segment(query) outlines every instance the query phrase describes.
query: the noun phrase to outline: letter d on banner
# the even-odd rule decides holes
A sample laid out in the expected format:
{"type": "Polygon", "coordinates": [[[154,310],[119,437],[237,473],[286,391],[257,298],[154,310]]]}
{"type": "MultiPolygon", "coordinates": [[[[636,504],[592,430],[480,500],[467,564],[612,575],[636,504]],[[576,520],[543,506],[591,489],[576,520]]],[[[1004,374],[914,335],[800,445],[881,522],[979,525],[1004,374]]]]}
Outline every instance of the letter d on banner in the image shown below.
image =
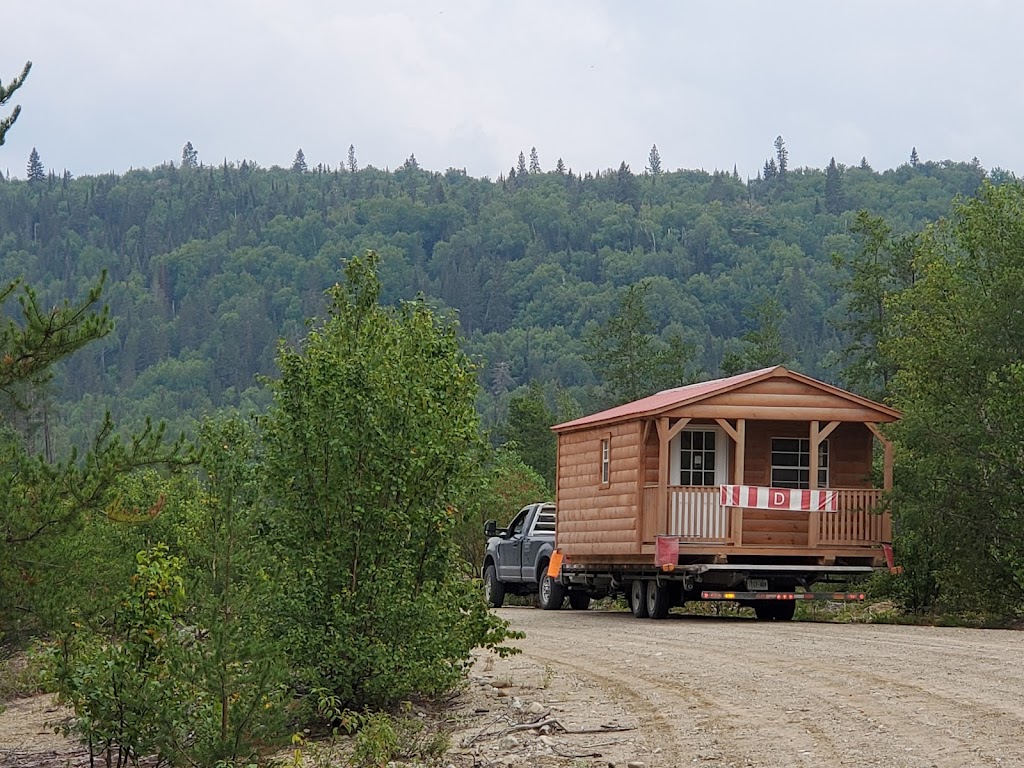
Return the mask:
{"type": "Polygon", "coordinates": [[[790,505],[790,495],[788,490],[773,489],[769,490],[769,508],[788,508],[790,505]]]}

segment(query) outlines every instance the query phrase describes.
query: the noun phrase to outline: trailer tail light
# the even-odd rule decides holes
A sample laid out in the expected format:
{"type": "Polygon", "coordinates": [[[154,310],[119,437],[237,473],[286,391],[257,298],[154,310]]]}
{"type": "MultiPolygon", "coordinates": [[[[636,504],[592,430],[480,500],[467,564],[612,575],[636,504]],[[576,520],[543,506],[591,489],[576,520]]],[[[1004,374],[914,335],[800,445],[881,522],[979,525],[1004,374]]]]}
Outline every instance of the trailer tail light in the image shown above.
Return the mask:
{"type": "Polygon", "coordinates": [[[755,600],[827,600],[840,602],[861,601],[866,600],[866,594],[845,592],[839,593],[817,592],[790,593],[770,592],[729,592],[703,591],[700,596],[705,600],[740,600],[744,601],[755,600]]]}

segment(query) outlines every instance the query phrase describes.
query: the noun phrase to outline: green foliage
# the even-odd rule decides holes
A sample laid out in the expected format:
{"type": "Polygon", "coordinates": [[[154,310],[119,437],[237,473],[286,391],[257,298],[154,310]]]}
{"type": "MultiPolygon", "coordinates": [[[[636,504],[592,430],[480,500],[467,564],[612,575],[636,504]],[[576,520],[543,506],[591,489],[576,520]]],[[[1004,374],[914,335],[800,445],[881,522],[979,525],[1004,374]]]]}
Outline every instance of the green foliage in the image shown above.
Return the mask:
{"type": "Polygon", "coordinates": [[[534,382],[527,389],[512,396],[509,401],[507,420],[502,430],[502,437],[509,450],[517,454],[521,461],[540,475],[549,490],[541,496],[552,496],[555,485],[556,455],[557,440],[550,428],[561,420],[559,414],[548,406],[544,392],[539,382],[534,382]]]}
{"type": "Polygon", "coordinates": [[[175,650],[179,647],[175,619],[183,604],[184,592],[180,560],[169,555],[165,545],[138,553],[136,573],[109,618],[109,636],[93,633],[81,626],[60,635],[46,652],[47,671],[44,680],[75,713],[66,729],[85,740],[92,755],[103,756],[109,765],[123,766],[137,765],[141,758],[156,754],[159,764],[170,763],[190,737],[189,708],[192,703],[180,686],[175,667],[175,650]]]}
{"type": "Polygon", "coordinates": [[[494,519],[503,524],[528,503],[552,498],[551,488],[535,469],[524,461],[518,444],[508,443],[494,451],[491,460],[479,485],[464,503],[464,516],[458,527],[456,536],[462,557],[471,564],[474,573],[480,573],[486,542],[483,532],[485,520],[494,519]]]}
{"type": "MultiPolygon", "coordinates": [[[[23,84],[31,69],[32,61],[27,61],[21,73],[16,77],[4,88],[2,81],[0,81],[0,107],[5,106],[13,96],[14,92],[18,90],[23,84]]],[[[6,135],[8,131],[13,125],[19,116],[21,109],[20,105],[16,105],[11,114],[4,118],[0,118],[0,147],[4,144],[6,135]]]]}
{"type": "Polygon", "coordinates": [[[383,706],[415,693],[434,694],[450,688],[459,679],[472,647],[497,645],[505,636],[505,624],[487,612],[478,581],[471,580],[452,539],[458,508],[474,487],[481,445],[473,402],[477,390],[473,370],[459,348],[454,328],[445,324],[421,301],[386,309],[379,304],[378,257],[371,253],[346,265],[346,282],[331,289],[329,318],[309,333],[301,348],[279,350],[280,380],[272,384],[276,402],[266,421],[267,476],[277,509],[268,521],[282,572],[281,624],[290,661],[305,684],[327,689],[348,707],[383,706]]]}
{"type": "Polygon", "coordinates": [[[608,401],[614,404],[636,400],[664,389],[681,386],[693,380],[693,374],[688,372],[693,353],[679,336],[674,335],[666,343],[653,334],[655,327],[644,303],[651,289],[651,283],[643,282],[631,285],[621,295],[617,312],[602,325],[595,328],[587,337],[588,349],[585,358],[604,381],[608,401]]]}
{"type": "Polygon", "coordinates": [[[790,365],[791,356],[782,332],[784,314],[778,299],[771,298],[752,308],[747,314],[756,323],[756,327],[742,336],[744,348],[726,353],[722,363],[722,373],[727,376],[778,365],[790,365]]]}
{"type": "Polygon", "coordinates": [[[1019,447],[1024,444],[1024,317],[1020,303],[1020,288],[1024,283],[1024,188],[1017,184],[985,185],[976,198],[959,203],[952,218],[926,230],[915,251],[916,282],[895,296],[889,305],[894,315],[881,351],[899,367],[893,383],[894,402],[905,415],[894,429],[900,473],[893,507],[897,510],[900,552],[912,580],[914,600],[927,607],[951,610],[969,609],[1009,616],[1024,610],[1024,519],[1020,512],[1020,499],[1024,497],[1024,461],[1019,447]]]}
{"type": "Polygon", "coordinates": [[[849,257],[834,254],[833,263],[842,274],[839,283],[845,311],[843,318],[834,324],[850,338],[842,352],[843,367],[842,378],[847,386],[873,399],[880,400],[886,398],[897,364],[881,345],[891,326],[889,298],[914,284],[919,267],[914,262],[919,240],[917,235],[895,236],[890,225],[880,217],[874,217],[861,210],[851,230],[861,239],[859,253],[849,257]]]}

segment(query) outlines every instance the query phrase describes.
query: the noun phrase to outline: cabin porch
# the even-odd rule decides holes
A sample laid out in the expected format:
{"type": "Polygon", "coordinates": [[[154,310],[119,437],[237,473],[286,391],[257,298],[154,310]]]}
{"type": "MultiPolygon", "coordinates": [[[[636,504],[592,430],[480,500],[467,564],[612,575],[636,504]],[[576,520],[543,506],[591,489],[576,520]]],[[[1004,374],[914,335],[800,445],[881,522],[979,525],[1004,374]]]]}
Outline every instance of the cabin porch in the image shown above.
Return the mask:
{"type": "Polygon", "coordinates": [[[717,486],[668,486],[666,493],[664,524],[660,524],[659,508],[660,490],[658,484],[644,487],[641,517],[644,521],[643,552],[652,551],[657,535],[679,536],[680,558],[705,555],[726,556],[744,555],[759,556],[814,554],[827,557],[880,559],[883,555],[881,544],[892,542],[891,519],[888,511],[878,511],[883,490],[866,488],[829,489],[836,497],[836,510],[811,510],[765,509],[725,506],[721,502],[721,488],[717,486]]]}

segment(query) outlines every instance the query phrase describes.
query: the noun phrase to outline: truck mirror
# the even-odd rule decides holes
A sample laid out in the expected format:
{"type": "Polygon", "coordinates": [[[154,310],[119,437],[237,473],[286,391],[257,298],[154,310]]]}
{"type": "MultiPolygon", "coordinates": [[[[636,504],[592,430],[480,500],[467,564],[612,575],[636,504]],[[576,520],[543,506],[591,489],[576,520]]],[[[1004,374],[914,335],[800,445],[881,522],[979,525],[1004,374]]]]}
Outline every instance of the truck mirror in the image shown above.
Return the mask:
{"type": "Polygon", "coordinates": [[[484,525],[484,531],[485,537],[489,538],[495,536],[497,529],[495,520],[487,520],[484,525]]]}

